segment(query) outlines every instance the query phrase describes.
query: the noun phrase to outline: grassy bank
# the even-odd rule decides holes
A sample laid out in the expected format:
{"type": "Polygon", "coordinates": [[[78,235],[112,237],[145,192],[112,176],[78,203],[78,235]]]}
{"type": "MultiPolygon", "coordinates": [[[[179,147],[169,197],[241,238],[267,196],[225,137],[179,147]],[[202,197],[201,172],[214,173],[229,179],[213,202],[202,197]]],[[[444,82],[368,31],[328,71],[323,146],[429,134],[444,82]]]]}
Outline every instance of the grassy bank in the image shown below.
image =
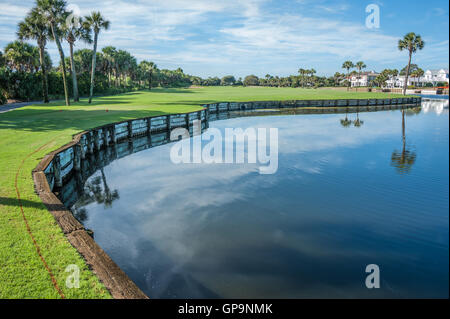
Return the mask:
{"type": "Polygon", "coordinates": [[[193,89],[155,89],[150,92],[142,91],[95,99],[95,103],[90,105],[84,100],[69,107],[56,103],[45,105],[28,106],[0,115],[0,298],[60,298],[60,294],[55,288],[48,271],[39,255],[27,229],[24,218],[28,221],[29,227],[44,260],[53,274],[57,284],[67,298],[110,298],[109,293],[88,268],[77,252],[68,242],[53,218],[35,194],[31,172],[44,155],[70,141],[73,134],[100,125],[117,121],[155,115],[199,110],[201,104],[223,101],[234,101],[308,99],[387,98],[387,93],[346,92],[327,90],[308,90],[285,88],[251,88],[213,87],[193,89]],[[66,267],[72,264],[78,265],[81,270],[80,288],[68,289],[65,284],[68,275],[65,271],[66,267]],[[16,175],[23,209],[24,217],[22,215],[15,186],[16,175]]]}

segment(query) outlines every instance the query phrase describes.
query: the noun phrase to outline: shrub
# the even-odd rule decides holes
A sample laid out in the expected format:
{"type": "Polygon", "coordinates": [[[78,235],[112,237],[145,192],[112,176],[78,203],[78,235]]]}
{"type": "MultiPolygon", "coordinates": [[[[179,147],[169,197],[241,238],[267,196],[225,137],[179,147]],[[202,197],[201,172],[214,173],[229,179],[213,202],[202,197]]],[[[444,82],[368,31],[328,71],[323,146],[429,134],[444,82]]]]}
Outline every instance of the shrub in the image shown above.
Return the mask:
{"type": "Polygon", "coordinates": [[[2,92],[0,92],[0,105],[6,104],[7,103],[7,99],[6,98],[2,92]]]}
{"type": "Polygon", "coordinates": [[[244,86],[258,86],[259,84],[259,80],[257,76],[253,75],[248,75],[250,76],[246,76],[244,80],[244,86]]]}

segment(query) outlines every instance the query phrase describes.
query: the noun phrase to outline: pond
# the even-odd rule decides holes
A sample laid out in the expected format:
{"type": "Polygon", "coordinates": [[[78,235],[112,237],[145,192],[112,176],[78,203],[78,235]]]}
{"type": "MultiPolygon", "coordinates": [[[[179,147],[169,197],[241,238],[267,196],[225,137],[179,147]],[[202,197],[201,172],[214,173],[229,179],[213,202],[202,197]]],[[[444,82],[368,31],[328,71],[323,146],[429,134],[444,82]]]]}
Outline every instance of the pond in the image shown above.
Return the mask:
{"type": "Polygon", "coordinates": [[[422,108],[346,114],[287,115],[274,113],[264,116],[255,112],[249,116],[209,122],[209,130],[216,128],[222,132],[227,128],[278,128],[278,169],[275,174],[259,174],[259,164],[174,164],[169,157],[173,143],[150,148],[109,162],[90,177],[84,185],[81,196],[71,208],[73,213],[85,226],[93,231],[95,240],[143,291],[151,298],[371,298],[448,297],[449,239],[449,131],[448,100],[425,100],[422,108]],[[369,263],[378,265],[380,272],[380,289],[366,288],[366,267],[369,263]]]}

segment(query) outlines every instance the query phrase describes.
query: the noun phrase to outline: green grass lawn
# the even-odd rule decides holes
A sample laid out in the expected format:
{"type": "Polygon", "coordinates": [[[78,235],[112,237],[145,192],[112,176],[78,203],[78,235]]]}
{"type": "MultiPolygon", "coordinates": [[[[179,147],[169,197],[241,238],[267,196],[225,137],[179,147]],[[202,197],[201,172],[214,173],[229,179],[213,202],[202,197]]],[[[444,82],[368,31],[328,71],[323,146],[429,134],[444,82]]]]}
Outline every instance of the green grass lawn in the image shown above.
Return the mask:
{"type": "MultiPolygon", "coordinates": [[[[31,172],[43,156],[70,141],[74,133],[111,122],[155,115],[199,110],[201,104],[223,101],[246,101],[315,99],[387,98],[388,94],[305,89],[279,88],[250,88],[212,87],[193,89],[155,89],[151,91],[142,91],[114,96],[97,98],[91,106],[85,100],[67,107],[60,102],[43,105],[28,106],[0,115],[0,298],[56,298],[60,297],[53,285],[49,275],[37,253],[22,217],[15,189],[15,178],[21,163],[30,153],[47,143],[48,145],[26,159],[18,177],[18,186],[22,200],[24,212],[42,255],[53,273],[66,298],[110,298],[110,294],[88,268],[77,252],[69,243],[51,215],[35,193],[31,172]],[[81,270],[81,287],[77,289],[66,288],[65,282],[68,275],[65,270],[69,264],[77,264],[81,270]]],[[[399,95],[389,95],[389,97],[399,97],[399,95]]]]}

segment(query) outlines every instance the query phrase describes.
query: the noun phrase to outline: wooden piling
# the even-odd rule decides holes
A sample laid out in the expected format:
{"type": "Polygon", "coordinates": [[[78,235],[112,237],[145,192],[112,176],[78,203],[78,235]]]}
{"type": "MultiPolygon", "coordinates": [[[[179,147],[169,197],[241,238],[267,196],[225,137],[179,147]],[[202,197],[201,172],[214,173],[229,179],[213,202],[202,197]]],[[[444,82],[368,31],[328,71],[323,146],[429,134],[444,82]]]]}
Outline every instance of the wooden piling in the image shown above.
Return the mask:
{"type": "Polygon", "coordinates": [[[132,121],[128,121],[127,125],[128,133],[128,137],[131,138],[132,138],[133,134],[132,129],[132,121]]]}
{"type": "Polygon", "coordinates": [[[74,169],[77,171],[79,171],[81,167],[81,148],[82,148],[80,144],[78,143],[73,146],[74,158],[74,169]]]}
{"type": "Polygon", "coordinates": [[[110,143],[115,144],[116,144],[117,140],[116,135],[116,128],[115,124],[112,124],[110,127],[110,143]]]}
{"type": "Polygon", "coordinates": [[[60,158],[59,154],[55,156],[53,160],[54,179],[55,185],[56,187],[61,188],[62,186],[62,178],[61,171],[60,158]]]}
{"type": "Polygon", "coordinates": [[[151,118],[146,118],[147,129],[147,133],[150,134],[151,132],[151,118]]]}
{"type": "Polygon", "coordinates": [[[93,132],[94,138],[94,142],[95,150],[98,151],[100,150],[99,132],[98,130],[94,130],[93,132]]]}
{"type": "Polygon", "coordinates": [[[88,152],[89,154],[93,154],[94,149],[94,145],[92,139],[93,139],[92,136],[93,132],[90,132],[86,134],[87,142],[87,146],[88,152]]]}
{"type": "Polygon", "coordinates": [[[83,159],[83,161],[86,157],[86,154],[84,146],[85,143],[86,145],[86,137],[83,138],[85,139],[81,138],[80,140],[80,144],[81,148],[80,149],[81,159],[83,159]],[[84,140],[84,145],[83,143],[84,140]]]}

